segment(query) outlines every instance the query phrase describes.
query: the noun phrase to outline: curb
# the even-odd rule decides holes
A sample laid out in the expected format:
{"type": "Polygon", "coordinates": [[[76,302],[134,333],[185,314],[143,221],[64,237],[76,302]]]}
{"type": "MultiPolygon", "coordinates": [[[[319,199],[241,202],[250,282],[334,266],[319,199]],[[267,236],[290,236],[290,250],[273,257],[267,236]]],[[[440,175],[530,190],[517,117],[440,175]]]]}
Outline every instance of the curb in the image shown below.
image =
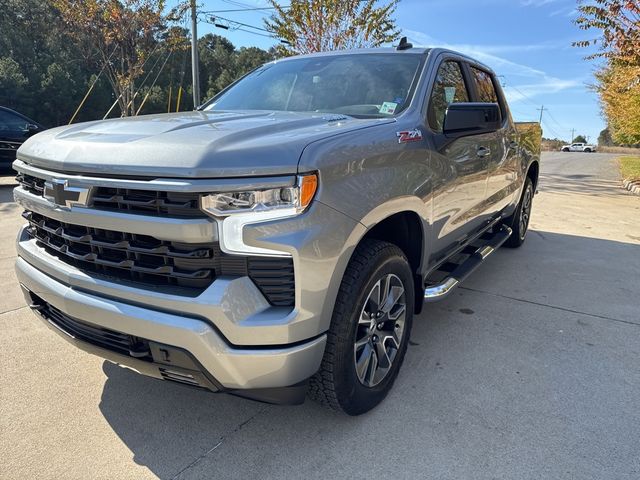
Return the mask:
{"type": "Polygon", "coordinates": [[[632,193],[636,195],[640,195],[640,181],[636,181],[632,182],[628,180],[624,180],[622,184],[622,188],[631,192],[632,193]]]}
{"type": "Polygon", "coordinates": [[[14,171],[8,172],[0,171],[0,188],[6,187],[15,188],[18,184],[15,173],[14,171]]]}
{"type": "Polygon", "coordinates": [[[10,181],[2,181],[5,179],[0,178],[0,188],[13,188],[19,185],[18,184],[12,177],[10,181]]]}

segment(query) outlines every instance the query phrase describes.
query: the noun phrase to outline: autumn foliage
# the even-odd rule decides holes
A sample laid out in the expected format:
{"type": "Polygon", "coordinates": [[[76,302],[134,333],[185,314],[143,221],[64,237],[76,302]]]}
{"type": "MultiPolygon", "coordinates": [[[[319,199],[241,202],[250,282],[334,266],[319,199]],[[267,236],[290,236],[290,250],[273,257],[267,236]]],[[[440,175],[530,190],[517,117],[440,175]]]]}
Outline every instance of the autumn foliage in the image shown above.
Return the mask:
{"type": "Polygon", "coordinates": [[[610,130],[614,140],[621,144],[640,144],[640,2],[636,0],[592,0],[578,3],[579,16],[575,23],[584,30],[601,32],[600,36],[593,39],[574,42],[575,46],[584,47],[594,45],[599,46],[599,50],[587,58],[603,58],[607,62],[596,74],[597,84],[595,88],[600,96],[603,112],[608,121],[610,130]]]}
{"type": "Polygon", "coordinates": [[[165,14],[165,0],[52,0],[52,4],[59,11],[68,33],[78,45],[84,47],[87,61],[94,62],[97,68],[104,66],[106,75],[117,99],[122,115],[133,115],[137,112],[135,82],[144,72],[144,64],[158,44],[161,35],[167,31],[167,24],[170,14],[165,14]]]}
{"type": "Polygon", "coordinates": [[[609,127],[617,144],[640,144],[640,66],[613,63],[604,68],[595,75],[598,80],[597,90],[600,96],[604,115],[608,119],[609,127]]]}
{"type": "Polygon", "coordinates": [[[291,0],[288,7],[282,7],[276,0],[268,0],[276,12],[264,22],[266,29],[285,42],[286,46],[280,45],[280,54],[284,55],[313,53],[323,51],[358,48],[376,47],[396,40],[399,34],[392,16],[399,0],[391,0],[379,6],[377,0],[291,0]]]}

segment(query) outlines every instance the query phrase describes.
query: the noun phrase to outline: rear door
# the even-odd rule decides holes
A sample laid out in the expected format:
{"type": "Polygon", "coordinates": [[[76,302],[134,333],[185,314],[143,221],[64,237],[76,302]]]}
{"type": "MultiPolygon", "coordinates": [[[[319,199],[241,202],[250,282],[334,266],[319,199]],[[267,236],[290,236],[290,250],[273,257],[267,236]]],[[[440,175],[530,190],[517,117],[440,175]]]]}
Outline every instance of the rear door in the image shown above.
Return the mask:
{"type": "Polygon", "coordinates": [[[486,146],[486,140],[473,135],[450,140],[443,135],[444,118],[449,104],[471,102],[472,96],[463,59],[451,55],[441,58],[429,95],[427,114],[427,125],[433,134],[433,145],[430,158],[431,169],[434,173],[433,196],[433,252],[432,262],[437,262],[445,257],[462,242],[478,230],[482,223],[482,215],[485,207],[487,176],[486,172],[488,159],[483,150],[486,146]]]}
{"type": "Polygon", "coordinates": [[[517,133],[494,75],[483,67],[479,65],[469,64],[468,68],[475,102],[494,103],[499,105],[502,118],[502,124],[500,129],[494,132],[478,136],[478,142],[486,149],[487,161],[487,186],[485,212],[491,216],[495,216],[512,202],[513,195],[518,189],[518,154],[517,133]]]}

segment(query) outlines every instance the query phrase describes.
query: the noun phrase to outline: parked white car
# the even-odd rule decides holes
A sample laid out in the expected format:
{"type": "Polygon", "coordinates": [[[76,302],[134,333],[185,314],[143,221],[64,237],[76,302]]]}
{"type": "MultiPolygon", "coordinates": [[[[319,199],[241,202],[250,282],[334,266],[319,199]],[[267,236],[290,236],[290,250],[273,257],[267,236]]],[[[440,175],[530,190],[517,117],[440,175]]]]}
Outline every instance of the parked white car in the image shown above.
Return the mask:
{"type": "Polygon", "coordinates": [[[588,153],[596,151],[596,146],[594,145],[582,143],[574,143],[570,145],[564,145],[561,149],[561,151],[566,152],[584,152],[588,153]]]}

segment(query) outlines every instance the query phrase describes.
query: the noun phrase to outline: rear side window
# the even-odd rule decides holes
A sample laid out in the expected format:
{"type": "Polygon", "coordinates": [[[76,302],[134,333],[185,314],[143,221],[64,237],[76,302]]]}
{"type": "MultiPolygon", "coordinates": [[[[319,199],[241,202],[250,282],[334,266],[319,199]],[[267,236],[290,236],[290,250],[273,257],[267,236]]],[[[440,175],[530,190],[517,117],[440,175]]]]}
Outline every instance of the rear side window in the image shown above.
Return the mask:
{"type": "Polygon", "coordinates": [[[489,73],[474,67],[470,67],[471,72],[475,83],[479,102],[488,103],[498,103],[498,99],[492,79],[489,73]]]}
{"type": "Polygon", "coordinates": [[[440,65],[430,98],[428,113],[428,119],[430,127],[437,132],[442,132],[445,114],[448,107],[451,103],[469,102],[469,96],[460,65],[457,61],[445,61],[440,65]]]}

